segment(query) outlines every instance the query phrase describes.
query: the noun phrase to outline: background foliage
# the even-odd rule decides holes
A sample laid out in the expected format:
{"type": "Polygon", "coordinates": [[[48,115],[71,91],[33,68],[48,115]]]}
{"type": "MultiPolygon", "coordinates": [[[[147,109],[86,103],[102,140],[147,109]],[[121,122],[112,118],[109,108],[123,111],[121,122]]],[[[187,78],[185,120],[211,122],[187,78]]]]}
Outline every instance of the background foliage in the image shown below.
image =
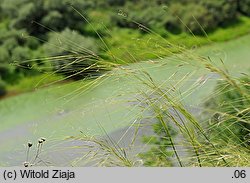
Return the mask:
{"type": "Polygon", "coordinates": [[[138,33],[144,36],[146,32],[145,27],[157,32],[166,38],[170,34],[183,36],[183,33],[193,34],[202,36],[219,28],[227,27],[240,22],[242,16],[249,16],[250,2],[249,0],[159,0],[152,1],[148,0],[58,0],[0,0],[0,78],[6,83],[12,85],[19,82],[22,78],[34,75],[38,75],[43,72],[57,71],[67,77],[76,73],[81,73],[81,77],[73,77],[73,79],[80,79],[86,76],[91,72],[95,72],[99,69],[91,69],[84,74],[79,69],[80,66],[82,70],[98,62],[97,55],[101,55],[105,59],[111,59],[106,48],[100,47],[100,39],[92,28],[94,27],[99,32],[101,36],[116,47],[126,44],[127,39],[118,41],[114,38],[117,32],[122,37],[127,37],[131,35],[138,35],[137,30],[142,30],[138,33]],[[65,67],[65,63],[76,59],[62,59],[49,64],[47,59],[39,59],[53,56],[66,55],[75,50],[78,49],[74,54],[90,55],[94,53],[95,57],[89,56],[82,60],[72,65],[65,67]],[[60,39],[64,49],[58,49],[58,34],[65,38],[72,39],[78,47],[75,47],[66,40],[60,39]],[[80,14],[91,21],[91,25],[86,22],[80,14]],[[135,30],[133,32],[127,30],[127,29],[135,30]]]}

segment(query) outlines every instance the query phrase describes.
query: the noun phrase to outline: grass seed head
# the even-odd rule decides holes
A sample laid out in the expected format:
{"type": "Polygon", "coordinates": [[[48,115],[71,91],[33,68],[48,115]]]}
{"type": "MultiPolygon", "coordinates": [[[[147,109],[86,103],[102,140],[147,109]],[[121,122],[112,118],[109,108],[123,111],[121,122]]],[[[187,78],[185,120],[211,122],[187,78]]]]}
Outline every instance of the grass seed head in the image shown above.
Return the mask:
{"type": "Polygon", "coordinates": [[[25,162],[23,163],[24,167],[28,167],[29,166],[29,162],[25,162]]]}
{"type": "Polygon", "coordinates": [[[42,137],[40,138],[44,143],[46,140],[46,138],[42,137]]]}
{"type": "Polygon", "coordinates": [[[40,144],[44,142],[42,139],[39,139],[38,142],[40,144]]]}
{"type": "Polygon", "coordinates": [[[30,142],[28,142],[28,146],[29,148],[32,147],[33,144],[30,142]]]}

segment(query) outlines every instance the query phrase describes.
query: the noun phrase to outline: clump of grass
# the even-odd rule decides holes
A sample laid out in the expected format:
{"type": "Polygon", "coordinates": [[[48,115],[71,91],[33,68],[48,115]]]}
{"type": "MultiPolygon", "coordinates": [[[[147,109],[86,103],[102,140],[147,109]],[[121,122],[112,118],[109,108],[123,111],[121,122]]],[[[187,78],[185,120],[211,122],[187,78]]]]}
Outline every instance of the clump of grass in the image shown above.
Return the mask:
{"type": "Polygon", "coordinates": [[[231,141],[235,143],[241,144],[246,147],[250,145],[250,127],[249,120],[250,112],[249,108],[250,104],[250,97],[248,93],[249,89],[249,79],[245,77],[243,78],[239,78],[238,84],[241,89],[240,91],[235,89],[233,86],[226,82],[219,82],[215,90],[216,95],[211,97],[212,98],[205,103],[207,110],[214,116],[210,120],[211,124],[213,127],[213,133],[220,133],[222,138],[226,141],[231,141]]]}
{"type": "MultiPolygon", "coordinates": [[[[151,108],[154,113],[154,115],[158,120],[158,122],[162,129],[165,133],[165,138],[168,138],[170,142],[169,144],[165,145],[165,149],[171,148],[174,155],[179,165],[180,166],[184,166],[177,149],[178,146],[184,146],[184,144],[177,144],[174,139],[176,138],[170,133],[169,128],[174,126],[178,134],[182,136],[183,142],[185,141],[190,148],[190,151],[194,153],[194,156],[197,162],[198,166],[202,166],[202,163],[200,159],[200,154],[201,142],[197,139],[197,134],[199,134],[199,138],[203,138],[207,140],[209,139],[200,124],[194,116],[188,111],[171,90],[166,90],[157,85],[151,78],[147,79],[149,80],[145,79],[141,81],[147,86],[147,93],[154,93],[153,97],[144,92],[145,99],[142,99],[147,101],[147,108],[151,108]]],[[[213,144],[209,141],[209,145],[215,148],[213,144]]],[[[146,76],[149,76],[148,72],[146,76]]]]}
{"type": "MultiPolygon", "coordinates": [[[[166,85],[165,81],[161,83],[157,82],[154,77],[143,68],[138,68],[134,69],[123,69],[124,73],[118,73],[125,76],[129,75],[137,82],[140,88],[138,92],[142,98],[138,100],[138,105],[142,105],[143,111],[150,111],[152,121],[156,120],[156,124],[153,124],[155,133],[154,139],[150,136],[146,143],[152,142],[154,147],[149,151],[140,155],[143,160],[145,166],[243,166],[250,162],[247,154],[250,152],[248,148],[234,142],[232,136],[226,136],[232,140],[228,141],[215,130],[219,124],[209,126],[208,119],[202,120],[193,114],[183,101],[186,96],[203,86],[207,82],[204,80],[197,80],[193,85],[188,87],[187,91],[181,91],[183,84],[189,80],[188,74],[183,76],[177,83],[166,85]]],[[[178,67],[184,67],[184,65],[196,65],[210,73],[217,73],[224,82],[239,93],[240,99],[244,104],[244,108],[235,110],[237,113],[230,113],[227,108],[222,112],[217,110],[213,111],[221,115],[227,116],[235,121],[227,123],[228,118],[219,122],[222,131],[227,130],[231,123],[235,123],[239,119],[249,123],[249,94],[234,77],[231,76],[222,63],[222,68],[215,65],[209,57],[204,57],[196,54],[184,46],[173,44],[166,40],[156,33],[143,26],[138,24],[139,28],[150,33],[161,40],[162,44],[158,42],[155,49],[160,49],[161,52],[165,52],[172,55],[171,59],[179,63],[178,67]]],[[[107,134],[108,140],[95,137],[90,137],[83,134],[78,137],[70,137],[71,139],[85,141],[89,150],[84,157],[79,158],[80,160],[85,159],[85,161],[94,162],[96,166],[135,166],[137,160],[131,160],[126,149],[122,148],[112,139],[107,134]]],[[[106,64],[115,68],[122,70],[117,63],[128,63],[127,59],[113,55],[105,41],[100,37],[104,45],[106,50],[110,55],[109,59],[115,59],[109,62],[99,56],[100,63],[106,64]]],[[[37,161],[46,164],[39,157],[43,143],[42,139],[38,141],[37,152],[33,161],[29,162],[28,157],[24,165],[29,166],[35,165],[37,161]]],[[[76,60],[67,64],[69,65],[78,62],[77,58],[81,57],[80,53],[73,52],[76,60]]],[[[130,51],[128,55],[132,60],[137,61],[136,53],[130,51]]],[[[101,77],[93,79],[93,84],[97,83],[97,86],[101,81],[101,77]]],[[[148,53],[148,50],[139,50],[144,54],[148,53]]],[[[104,75],[108,78],[111,74],[115,74],[110,72],[104,75]]],[[[170,82],[173,76],[164,79],[170,82]]],[[[30,143],[28,145],[27,158],[29,155],[30,143]]],[[[58,57],[55,59],[64,59],[68,56],[58,57]]],[[[143,44],[148,42],[152,43],[151,39],[143,42],[143,44]]],[[[56,58],[49,58],[49,62],[56,58]]],[[[69,55],[70,61],[73,55],[69,55]]],[[[163,62],[161,66],[168,64],[163,62]]],[[[86,69],[82,67],[82,72],[86,69]]],[[[160,60],[162,58],[158,55],[160,60]]]]}
{"type": "Polygon", "coordinates": [[[92,166],[100,166],[111,167],[116,166],[127,167],[131,167],[136,164],[136,161],[134,161],[129,158],[127,153],[125,149],[119,146],[119,144],[114,141],[110,136],[107,136],[107,138],[96,137],[87,135],[81,132],[81,135],[77,137],[70,137],[66,139],[69,139],[84,142],[84,146],[86,147],[88,151],[83,157],[77,158],[78,159],[74,161],[70,164],[74,165],[80,162],[80,161],[86,163],[84,164],[89,164],[92,166]]]}
{"type": "MultiPolygon", "coordinates": [[[[233,166],[244,166],[249,160],[246,155],[250,151],[245,147],[240,147],[238,151],[234,149],[240,145],[233,143],[228,143],[220,134],[216,134],[216,139],[210,132],[214,130],[214,126],[209,126],[207,120],[202,120],[196,116],[188,109],[182,99],[206,83],[206,80],[199,80],[185,92],[181,92],[182,84],[190,79],[185,75],[178,83],[166,87],[163,83],[159,83],[154,80],[153,76],[142,68],[136,69],[128,72],[124,74],[128,74],[134,78],[135,82],[138,82],[141,87],[138,92],[142,97],[138,103],[144,103],[144,111],[150,110],[152,114],[152,119],[156,119],[157,122],[153,126],[157,125],[155,136],[149,138],[147,143],[153,142],[154,147],[149,151],[140,155],[143,160],[145,166],[233,166]],[[171,129],[174,129],[174,134],[171,129]]],[[[239,92],[246,102],[249,100],[249,95],[240,85],[234,77],[230,75],[222,61],[222,67],[215,65],[209,57],[204,57],[196,54],[191,50],[187,49],[183,46],[173,44],[165,40],[163,45],[158,44],[158,48],[162,51],[170,52],[176,61],[190,65],[195,65],[211,73],[215,73],[230,86],[239,92]]],[[[98,146],[98,150],[94,155],[101,166],[133,166],[134,164],[127,158],[125,150],[118,147],[114,142],[100,141],[93,137],[89,138],[84,137],[82,140],[91,141],[98,146]]],[[[129,57],[136,60],[136,53],[129,52],[129,57]]],[[[151,33],[155,36],[158,34],[144,27],[144,30],[151,33]]],[[[116,59],[126,64],[126,60],[116,57],[116,59]]],[[[245,108],[237,112],[245,111],[247,113],[248,103],[245,108]]],[[[231,114],[231,117],[238,118],[235,114],[231,114]]],[[[223,128],[229,128],[227,123],[223,128]]],[[[165,80],[171,80],[171,76],[165,80]]],[[[138,24],[141,29],[143,25],[138,24]]],[[[159,39],[163,39],[159,34],[159,39]]],[[[145,52],[148,50],[140,50],[145,52]]]]}
{"type": "MultiPolygon", "coordinates": [[[[138,79],[147,86],[146,92],[143,92],[145,97],[143,100],[147,102],[147,108],[151,108],[155,113],[155,117],[159,119],[159,123],[165,132],[165,138],[170,138],[170,143],[162,147],[157,144],[154,145],[160,149],[165,148],[165,150],[171,148],[176,160],[179,164],[179,166],[183,166],[183,161],[189,166],[246,166],[250,160],[248,155],[249,151],[249,124],[249,101],[250,97],[249,92],[249,81],[246,79],[241,80],[233,77],[227,71],[212,64],[210,58],[206,59],[197,57],[196,60],[201,63],[212,72],[220,75],[223,81],[223,87],[219,86],[214,93],[213,97],[218,99],[214,99],[217,104],[212,106],[213,109],[207,107],[203,110],[212,112],[219,115],[215,116],[222,116],[222,118],[214,124],[210,125],[207,120],[203,121],[199,117],[195,117],[185,106],[175,93],[177,92],[174,88],[168,90],[155,82],[153,80],[148,73],[146,73],[147,79],[138,79]],[[168,128],[174,126],[177,131],[178,137],[182,139],[181,143],[175,143],[173,139],[177,138],[170,135],[168,128]],[[183,149],[189,149],[186,151],[190,154],[182,159],[181,159],[179,155],[183,149]],[[178,151],[176,147],[181,147],[178,151]]],[[[157,163],[155,162],[149,165],[161,166],[163,164],[161,160],[157,163]]],[[[164,161],[169,161],[169,154],[164,161]]],[[[156,152],[154,156],[161,157],[156,152]]],[[[146,157],[150,159],[152,157],[146,157]]]]}

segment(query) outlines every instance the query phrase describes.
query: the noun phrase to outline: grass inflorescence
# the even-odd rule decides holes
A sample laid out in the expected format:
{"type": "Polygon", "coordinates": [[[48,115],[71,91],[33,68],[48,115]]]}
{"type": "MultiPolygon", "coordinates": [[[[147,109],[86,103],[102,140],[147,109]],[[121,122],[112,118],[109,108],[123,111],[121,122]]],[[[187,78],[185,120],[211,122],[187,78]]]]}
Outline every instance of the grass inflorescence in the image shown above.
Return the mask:
{"type": "MultiPolygon", "coordinates": [[[[60,69],[48,72],[52,75],[60,72],[68,75],[61,80],[77,77],[84,73],[83,81],[88,80],[87,84],[70,93],[74,95],[68,100],[74,100],[75,95],[81,95],[90,89],[94,89],[110,78],[129,78],[128,88],[135,87],[126,102],[131,110],[140,108],[136,118],[127,129],[136,129],[130,145],[133,146],[134,138],[141,138],[136,134],[140,127],[140,123],[148,119],[154,135],[146,135],[143,142],[151,148],[147,150],[142,149],[135,158],[128,156],[129,150],[120,146],[118,140],[112,139],[106,131],[103,139],[82,133],[78,136],[73,136],[69,139],[86,142],[88,151],[83,157],[79,157],[75,165],[80,161],[85,161],[95,166],[136,166],[139,161],[145,166],[222,166],[248,166],[250,161],[249,154],[249,105],[250,101],[249,86],[249,80],[232,75],[223,60],[218,61],[206,56],[197,53],[195,47],[191,50],[189,46],[173,42],[137,22],[132,22],[138,25],[138,30],[147,32],[147,39],[140,39],[135,36],[133,48],[137,45],[142,45],[136,49],[127,49],[123,47],[110,47],[116,41],[108,43],[97,33],[107,55],[99,55],[73,42],[68,38],[59,37],[59,40],[73,46],[63,48],[67,55],[45,58],[47,63],[43,67],[47,67],[56,60],[63,63],[60,69]],[[220,84],[213,84],[214,90],[201,98],[194,96],[209,85],[212,81],[220,84]],[[163,67],[170,73],[159,74],[151,71],[160,71],[163,67]],[[143,58],[151,58],[143,63],[137,63],[143,58]],[[194,100],[198,101],[199,105],[193,105],[194,100]],[[210,74],[214,79],[209,79],[210,74]],[[164,59],[165,55],[170,57],[164,59]]],[[[27,156],[24,166],[32,166],[40,162],[45,163],[39,157],[44,141],[40,139],[37,146],[37,152],[33,160],[29,163],[29,153],[32,143],[28,143],[27,156]]],[[[207,43],[216,40],[213,36],[207,35],[207,43]]],[[[200,38],[194,39],[199,47],[203,43],[200,38]]],[[[94,29],[91,23],[75,9],[90,26],[94,29]]],[[[216,34],[222,34],[220,29],[216,34]]],[[[124,92],[129,94],[129,90],[124,92]]]]}
{"type": "Polygon", "coordinates": [[[42,137],[38,139],[36,147],[36,152],[33,157],[31,156],[30,158],[30,152],[33,145],[33,143],[32,142],[28,142],[27,145],[26,160],[23,164],[24,167],[28,167],[37,166],[41,164],[41,163],[46,166],[48,166],[49,162],[44,161],[40,156],[40,155],[42,152],[43,146],[46,140],[44,137],[42,137]]]}

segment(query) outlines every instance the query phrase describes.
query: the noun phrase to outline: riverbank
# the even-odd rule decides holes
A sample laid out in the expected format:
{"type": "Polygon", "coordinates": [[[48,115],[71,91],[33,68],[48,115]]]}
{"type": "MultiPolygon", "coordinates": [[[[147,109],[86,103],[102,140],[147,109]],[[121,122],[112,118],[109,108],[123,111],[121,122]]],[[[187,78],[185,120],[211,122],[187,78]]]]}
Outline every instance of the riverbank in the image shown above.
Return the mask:
{"type": "MultiPolygon", "coordinates": [[[[135,77],[135,73],[139,74],[146,72],[158,83],[162,83],[162,86],[173,86],[184,78],[184,82],[180,89],[184,90],[189,87],[203,77],[201,81],[205,81],[204,85],[185,97],[184,103],[195,106],[199,105],[212,90],[218,78],[210,77],[209,73],[203,69],[186,63],[180,63],[177,58],[168,58],[153,62],[150,61],[132,64],[131,65],[113,70],[110,75],[99,79],[91,86],[83,82],[70,83],[41,89],[31,93],[27,93],[17,96],[9,98],[0,102],[0,112],[1,120],[0,139],[4,139],[0,146],[0,163],[6,165],[12,160],[23,159],[23,153],[26,149],[22,146],[28,141],[33,141],[42,136],[47,138],[49,142],[55,142],[59,143],[68,136],[77,136],[82,131],[91,136],[105,134],[100,128],[100,123],[107,133],[130,126],[132,124],[143,115],[139,105],[131,105],[140,91],[143,89],[138,81],[135,77]]],[[[249,46],[250,34],[232,41],[211,45],[194,51],[206,53],[217,63],[222,56],[229,71],[236,75],[249,71],[249,46]]],[[[53,146],[47,148],[47,151],[53,151],[53,146]]],[[[11,165],[20,165],[16,164],[12,161],[11,165]]]]}

